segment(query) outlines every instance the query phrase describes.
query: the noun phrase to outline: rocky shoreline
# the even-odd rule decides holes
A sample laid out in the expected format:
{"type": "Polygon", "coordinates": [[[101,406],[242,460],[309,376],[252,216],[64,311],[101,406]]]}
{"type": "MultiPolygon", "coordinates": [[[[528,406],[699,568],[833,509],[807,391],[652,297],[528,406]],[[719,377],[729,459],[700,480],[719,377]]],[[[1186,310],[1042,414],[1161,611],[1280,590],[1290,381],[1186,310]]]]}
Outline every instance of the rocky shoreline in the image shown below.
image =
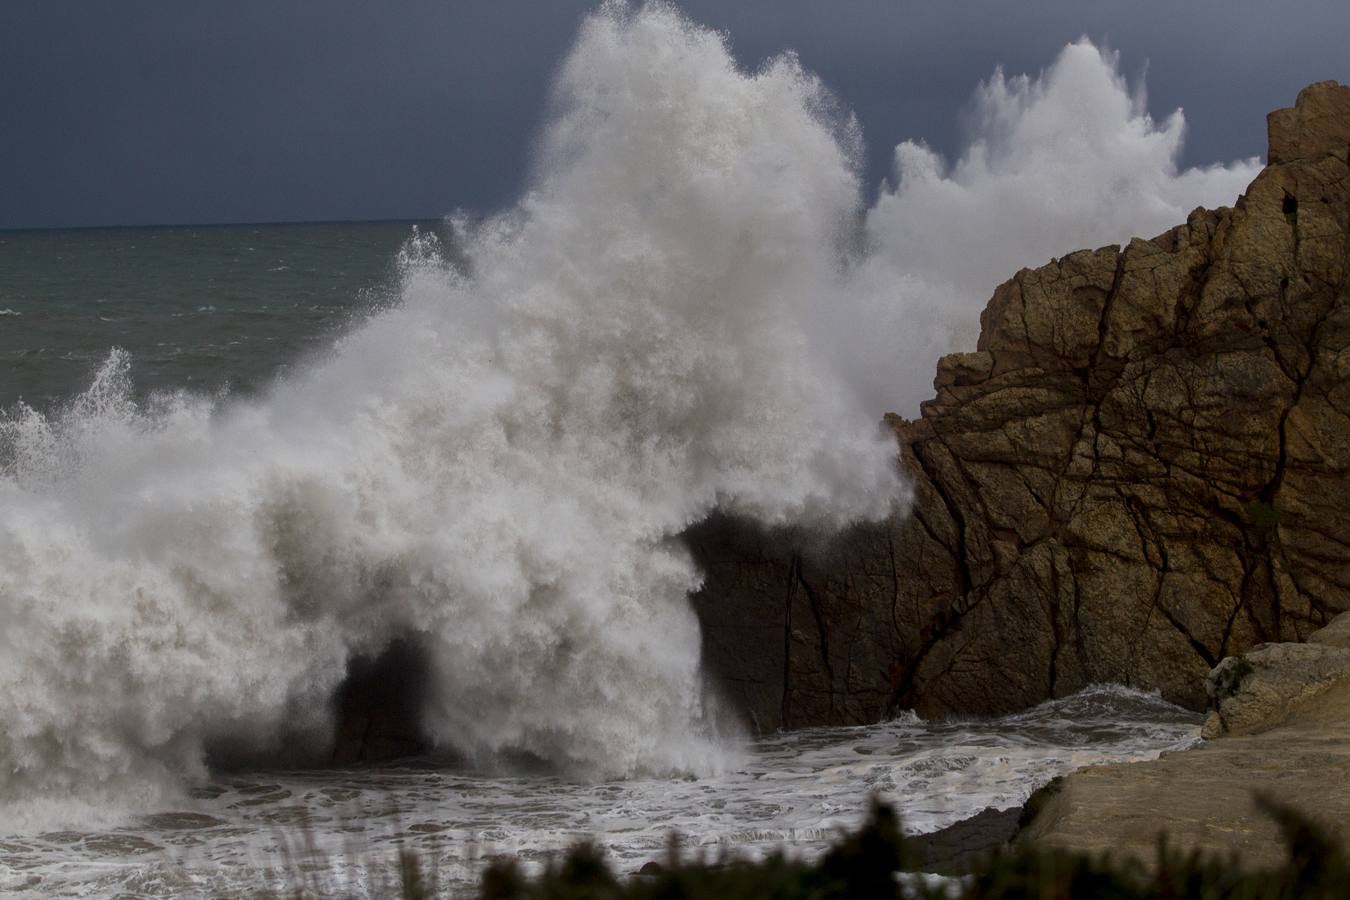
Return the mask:
{"type": "Polygon", "coordinates": [[[1159,832],[1178,850],[1233,855],[1244,868],[1272,867],[1284,857],[1277,824],[1261,807],[1262,796],[1293,809],[1329,829],[1350,852],[1350,614],[1345,614],[1301,644],[1269,644],[1224,661],[1207,680],[1215,703],[1206,726],[1206,740],[1190,750],[1164,755],[1157,761],[1089,768],[1052,782],[1028,802],[1031,813],[1015,839],[1061,849],[1136,858],[1148,865],[1155,858],[1159,832]]]}
{"type": "MultiPolygon", "coordinates": [[[[917,840],[918,868],[945,874],[970,873],[995,851],[1023,844],[1155,864],[1160,834],[1174,850],[1225,856],[1247,871],[1278,865],[1286,851],[1263,797],[1294,809],[1350,847],[1350,441],[1350,88],[1328,81],[1305,88],[1295,106],[1269,116],[1270,163],[1232,210],[1195,211],[1186,225],[1147,242],[1076,253],[1000,286],[985,313],[979,351],[943,358],[936,381],[938,393],[917,423],[893,420],[905,464],[918,485],[914,512],[831,548],[833,571],[798,556],[782,561],[722,564],[705,595],[724,586],[762,598],[779,577],[784,658],[779,724],[860,714],[872,702],[933,712],[993,712],[1058,694],[1096,676],[1159,689],[1174,702],[1209,710],[1199,746],[1148,762],[1098,766],[1053,780],[1018,810],[989,811],[917,840]],[[891,626],[846,653],[849,677],[839,680],[841,613],[891,626]],[[890,598],[862,592],[870,573],[890,567],[890,598]],[[801,702],[803,685],[824,686],[801,702]]],[[[726,672],[742,662],[717,655],[713,656],[726,672]]],[[[761,700],[755,719],[773,715],[761,700]]]]}
{"type": "Polygon", "coordinates": [[[707,579],[694,601],[703,626],[705,666],[734,705],[760,730],[873,722],[907,708],[926,716],[1007,713],[1105,681],[1158,691],[1169,701],[1203,710],[1205,675],[1223,659],[1264,643],[1301,641],[1350,606],[1350,264],[1350,88],[1328,81],[1303,89],[1295,106],[1269,116],[1269,163],[1232,208],[1194,211],[1185,224],[1149,240],[1077,252],[1018,274],[997,289],[984,312],[977,350],[944,357],[937,367],[936,392],[915,421],[890,418],[914,503],[883,523],[859,526],[829,543],[720,518],[697,526],[686,537],[707,579]]]}
{"type": "Polygon", "coordinates": [[[911,837],[914,869],[945,875],[965,875],[979,870],[994,853],[1027,844],[1154,866],[1161,834],[1173,850],[1232,858],[1245,871],[1279,866],[1286,854],[1277,822],[1262,805],[1263,797],[1292,808],[1323,827],[1350,853],[1350,612],[1309,636],[1307,643],[1265,645],[1223,661],[1207,679],[1212,705],[1202,744],[1149,761],[1092,767],[1054,780],[1035,793],[1021,808],[989,810],[936,832],[911,837]]]}
{"type": "MultiPolygon", "coordinates": [[[[889,419],[914,496],[912,508],[824,543],[802,533],[765,531],[724,517],[701,523],[685,536],[707,579],[694,601],[703,628],[705,669],[730,703],[755,730],[875,722],[904,708],[931,716],[1005,713],[1106,681],[1159,691],[1165,699],[1209,713],[1202,745],[1149,762],[1087,769],[1051,783],[1020,810],[987,812],[915,841],[923,870],[959,875],[997,847],[1024,842],[1152,861],[1160,831],[1178,848],[1241,854],[1242,865],[1261,866],[1282,854],[1275,824],[1253,800],[1262,790],[1348,836],[1350,819],[1350,617],[1350,513],[1350,87],[1326,81],[1301,91],[1295,107],[1271,113],[1269,163],[1232,209],[1194,211],[1185,224],[1151,240],[1071,254],[999,286],[983,316],[979,348],[939,362],[933,398],[916,421],[889,419]]],[[[420,746],[409,716],[389,715],[380,693],[357,683],[344,688],[335,761],[367,760],[420,746]]]]}

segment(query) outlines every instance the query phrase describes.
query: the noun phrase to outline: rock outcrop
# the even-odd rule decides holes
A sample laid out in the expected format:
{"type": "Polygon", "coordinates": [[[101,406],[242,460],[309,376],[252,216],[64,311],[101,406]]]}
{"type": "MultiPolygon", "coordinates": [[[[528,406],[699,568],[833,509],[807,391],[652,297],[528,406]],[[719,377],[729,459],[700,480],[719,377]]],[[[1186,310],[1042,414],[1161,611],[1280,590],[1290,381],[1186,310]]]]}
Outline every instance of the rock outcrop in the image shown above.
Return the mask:
{"type": "Polygon", "coordinates": [[[1015,276],[997,289],[982,316],[977,350],[943,357],[937,368],[936,391],[916,422],[890,418],[915,498],[911,512],[878,525],[860,526],[823,547],[802,534],[767,534],[725,518],[698,526],[687,537],[708,578],[695,603],[704,625],[706,666],[734,702],[761,728],[872,721],[906,707],[925,713],[1001,713],[1105,681],[1159,689],[1170,700],[1203,709],[1205,674],[1221,660],[1264,642],[1301,641],[1350,605],[1350,100],[1350,88],[1326,81],[1301,91],[1296,106],[1269,116],[1269,164],[1232,208],[1194,211],[1185,224],[1150,240],[1077,252],[1015,276]]]}
{"type": "Polygon", "coordinates": [[[1350,613],[1304,644],[1272,644],[1223,661],[1209,679],[1218,706],[1205,727],[1211,739],[1190,750],[1165,755],[1157,761],[1090,768],[1056,780],[1029,801],[1018,840],[1071,850],[1131,857],[1149,865],[1156,857],[1157,834],[1165,831],[1170,847],[1186,852],[1197,850],[1229,856],[1236,853],[1242,865],[1255,869],[1278,864],[1284,852],[1276,821],[1259,807],[1262,794],[1323,824],[1344,842],[1350,842],[1350,649],[1334,645],[1350,631],[1350,613]]]}
{"type": "Polygon", "coordinates": [[[1224,659],[1211,672],[1206,682],[1211,709],[1201,735],[1209,740],[1223,736],[1260,733],[1298,719],[1310,709],[1322,705],[1327,697],[1340,692],[1350,696],[1350,614],[1342,614],[1327,627],[1309,636],[1306,643],[1282,643],[1261,645],[1245,653],[1224,659]]]}

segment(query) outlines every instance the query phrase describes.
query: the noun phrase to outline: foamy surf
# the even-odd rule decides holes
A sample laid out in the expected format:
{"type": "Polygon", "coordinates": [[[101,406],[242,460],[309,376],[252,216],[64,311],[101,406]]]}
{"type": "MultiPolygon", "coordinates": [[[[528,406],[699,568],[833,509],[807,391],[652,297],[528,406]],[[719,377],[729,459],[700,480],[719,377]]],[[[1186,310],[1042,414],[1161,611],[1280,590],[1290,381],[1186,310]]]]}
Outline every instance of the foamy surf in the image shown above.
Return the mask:
{"type": "Polygon", "coordinates": [[[378,896],[381,875],[401,847],[415,849],[451,887],[470,888],[489,858],[509,852],[535,871],[547,856],[582,838],[594,838],[621,873],[663,856],[671,831],[681,834],[687,851],[711,853],[728,850],[754,858],[779,849],[807,857],[819,853],[845,829],[856,828],[873,794],[897,805],[909,831],[932,831],[989,808],[1015,807],[1050,778],[1087,765],[1155,758],[1162,751],[1185,748],[1198,739],[1198,716],[1145,693],[1117,687],[1097,687],[1014,716],[984,721],[926,723],[912,716],[869,727],[807,730],[753,741],[742,764],[715,776],[683,779],[640,778],[586,784],[556,777],[409,768],[252,775],[213,782],[179,805],[150,813],[113,831],[55,833],[1,841],[0,888],[99,896],[128,891],[150,896],[250,894],[266,888],[289,893],[302,866],[334,896],[378,896]]]}
{"type": "Polygon", "coordinates": [[[558,76],[531,186],[509,211],[459,225],[455,266],[433,238],[415,238],[401,255],[398,300],[254,402],[173,394],[136,404],[128,356],[114,351],[86,392],[47,414],[23,407],[3,421],[0,517],[0,813],[19,830],[108,821],[185,801],[187,786],[208,781],[205,750],[223,738],[265,752],[283,743],[324,742],[330,700],[351,659],[402,637],[420,644],[434,663],[425,723],[432,735],[474,761],[523,750],[583,779],[722,772],[738,766],[738,737],[721,729],[700,672],[697,626],[686,599],[700,577],[676,537],[713,510],[825,530],[902,510],[907,496],[878,418],[927,394],[934,358],[968,335],[991,286],[1012,268],[1085,244],[1163,229],[1193,205],[1230,203],[1256,163],[1179,172],[1180,114],[1156,125],[1106,54],[1082,41],[1036,78],[994,79],[980,90],[981,125],[967,153],[950,165],[915,143],[898,148],[895,180],[871,211],[861,208],[856,125],[822,84],[788,54],[751,73],[738,69],[723,39],[664,6],[607,5],[587,20],[558,76]]]}

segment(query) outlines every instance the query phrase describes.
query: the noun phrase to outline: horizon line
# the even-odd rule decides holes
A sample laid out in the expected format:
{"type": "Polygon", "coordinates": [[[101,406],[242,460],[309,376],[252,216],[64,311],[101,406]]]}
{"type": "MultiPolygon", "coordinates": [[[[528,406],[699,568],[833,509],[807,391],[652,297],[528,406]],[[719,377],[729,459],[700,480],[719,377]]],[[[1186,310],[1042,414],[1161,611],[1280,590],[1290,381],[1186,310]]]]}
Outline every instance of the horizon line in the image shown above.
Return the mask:
{"type": "Polygon", "coordinates": [[[0,226],[0,234],[27,232],[117,230],[142,230],[168,228],[222,228],[315,225],[408,224],[427,222],[444,222],[448,215],[362,219],[358,218],[235,221],[211,222],[179,222],[135,224],[57,225],[17,226],[0,226]]]}

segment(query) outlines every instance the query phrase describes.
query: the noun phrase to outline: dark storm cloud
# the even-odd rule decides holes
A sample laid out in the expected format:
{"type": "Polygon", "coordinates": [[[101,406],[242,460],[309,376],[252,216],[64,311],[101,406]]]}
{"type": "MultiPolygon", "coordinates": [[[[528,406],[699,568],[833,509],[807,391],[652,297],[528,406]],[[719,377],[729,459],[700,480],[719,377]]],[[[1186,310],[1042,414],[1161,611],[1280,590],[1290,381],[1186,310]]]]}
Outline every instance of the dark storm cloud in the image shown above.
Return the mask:
{"type": "MultiPolygon", "coordinates": [[[[6,0],[0,6],[0,227],[186,222],[417,217],[500,205],[520,189],[551,75],[589,3],[310,0],[109,2],[6,0]]],[[[1187,165],[1262,153],[1265,111],[1290,103],[1300,85],[1323,78],[1350,79],[1343,38],[1350,33],[1350,5],[1343,2],[1043,2],[908,0],[830,3],[686,0],[691,16],[729,33],[738,58],[750,65],[792,47],[860,117],[868,142],[868,178],[873,184],[888,173],[892,147],[903,138],[922,138],[949,154],[961,145],[960,112],[975,85],[1001,63],[1009,73],[1040,70],[1065,43],[1085,34],[1120,51],[1125,71],[1135,77],[1147,66],[1150,107],[1156,116],[1184,106],[1189,124],[1187,165]]]]}

